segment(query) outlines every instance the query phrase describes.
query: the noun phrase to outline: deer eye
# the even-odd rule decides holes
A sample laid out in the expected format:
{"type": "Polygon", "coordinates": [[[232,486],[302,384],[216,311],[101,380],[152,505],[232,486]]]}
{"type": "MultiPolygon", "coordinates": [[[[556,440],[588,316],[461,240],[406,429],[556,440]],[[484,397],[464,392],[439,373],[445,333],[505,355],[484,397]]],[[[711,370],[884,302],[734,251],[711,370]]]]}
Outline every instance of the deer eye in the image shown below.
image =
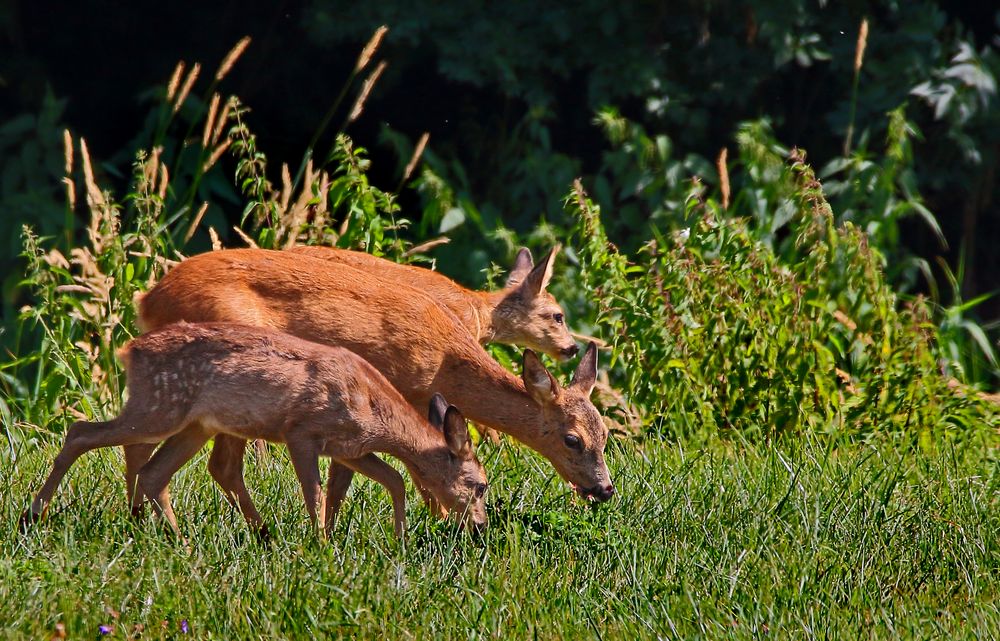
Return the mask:
{"type": "Polygon", "coordinates": [[[482,483],[475,485],[474,494],[476,499],[482,499],[487,489],[487,484],[482,483]]]}
{"type": "Polygon", "coordinates": [[[577,435],[569,434],[564,437],[564,442],[567,447],[575,449],[579,448],[581,444],[580,438],[577,435]]]}
{"type": "Polygon", "coordinates": [[[563,324],[564,320],[564,315],[561,313],[555,313],[554,315],[553,313],[553,318],[556,323],[560,325],[563,324]]]}

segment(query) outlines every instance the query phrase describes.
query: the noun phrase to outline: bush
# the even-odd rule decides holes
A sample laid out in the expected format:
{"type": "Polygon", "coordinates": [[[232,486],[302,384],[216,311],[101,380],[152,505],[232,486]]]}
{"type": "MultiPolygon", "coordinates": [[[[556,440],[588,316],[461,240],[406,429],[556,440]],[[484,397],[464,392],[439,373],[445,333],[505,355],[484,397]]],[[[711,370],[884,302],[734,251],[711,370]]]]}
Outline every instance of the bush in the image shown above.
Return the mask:
{"type": "Polygon", "coordinates": [[[659,233],[631,258],[608,242],[599,211],[577,182],[566,206],[577,221],[576,239],[581,281],[597,307],[591,313],[602,335],[612,342],[612,381],[640,411],[645,424],[652,434],[677,436],[717,430],[762,436],[813,431],[863,435],[877,430],[933,434],[983,424],[996,416],[996,407],[971,393],[955,393],[938,367],[939,348],[927,303],[919,297],[899,310],[899,301],[886,281],[879,252],[868,245],[867,237],[850,222],[838,225],[804,154],[795,151],[790,158],[794,209],[788,224],[793,241],[783,257],[755,237],[747,220],[727,217],[719,203],[704,199],[696,181],[685,202],[685,214],[692,227],[668,235],[659,233]]]}

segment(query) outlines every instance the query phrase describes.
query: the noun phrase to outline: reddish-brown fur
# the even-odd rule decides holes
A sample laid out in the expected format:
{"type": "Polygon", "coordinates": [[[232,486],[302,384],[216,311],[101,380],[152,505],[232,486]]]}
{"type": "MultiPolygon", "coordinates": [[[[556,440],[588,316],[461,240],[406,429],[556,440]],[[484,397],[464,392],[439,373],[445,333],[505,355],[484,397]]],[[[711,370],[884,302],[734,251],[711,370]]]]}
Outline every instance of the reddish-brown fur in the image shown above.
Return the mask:
{"type": "MultiPolygon", "coordinates": [[[[225,321],[272,327],[312,341],[346,347],[370,362],[416,407],[425,407],[434,392],[441,392],[475,422],[505,432],[540,452],[552,462],[558,472],[584,495],[606,500],[614,490],[602,455],[609,432],[589,398],[596,376],[596,348],[592,343],[581,361],[572,385],[562,389],[530,350],[525,351],[522,379],[513,376],[491,359],[455,316],[418,290],[386,281],[342,264],[284,252],[248,249],[211,252],[190,258],[176,267],[139,302],[142,326],[153,329],[182,320],[193,322],[225,321]]],[[[244,443],[225,437],[218,438],[209,465],[215,475],[239,464],[244,443]]],[[[335,510],[350,480],[350,472],[331,468],[331,504],[335,510]]],[[[126,448],[127,479],[132,479],[152,450],[141,447],[126,448]]],[[[134,508],[142,498],[133,496],[134,508]]]]}
{"type": "Polygon", "coordinates": [[[435,302],[450,310],[480,344],[495,342],[517,345],[543,352],[555,358],[566,359],[577,354],[578,348],[566,325],[563,311],[553,296],[546,291],[558,247],[550,251],[538,265],[534,266],[530,252],[524,248],[520,250],[506,285],[502,290],[491,292],[469,290],[436,271],[410,265],[403,265],[362,252],[319,246],[296,246],[287,251],[353,267],[371,275],[415,288],[431,296],[435,302]]]}
{"type": "MultiPolygon", "coordinates": [[[[374,367],[349,350],[309,342],[274,330],[222,323],[196,324],[178,323],[137,338],[119,352],[128,374],[128,400],[119,418],[101,423],[79,422],[72,426],[50,475],[25,517],[26,523],[42,513],[70,465],[83,453],[101,446],[165,443],[139,474],[139,486],[177,530],[167,488],[170,477],[214,435],[228,435],[238,439],[259,438],[287,444],[312,520],[324,522],[317,456],[325,455],[384,484],[392,496],[397,532],[402,534],[405,516],[403,483],[398,473],[373,453],[384,452],[401,459],[419,486],[452,511],[479,528],[487,523],[484,505],[485,473],[474,455],[464,418],[438,396],[431,401],[432,427],[374,367]]],[[[237,496],[250,522],[260,527],[260,519],[247,496],[237,496]]]]}

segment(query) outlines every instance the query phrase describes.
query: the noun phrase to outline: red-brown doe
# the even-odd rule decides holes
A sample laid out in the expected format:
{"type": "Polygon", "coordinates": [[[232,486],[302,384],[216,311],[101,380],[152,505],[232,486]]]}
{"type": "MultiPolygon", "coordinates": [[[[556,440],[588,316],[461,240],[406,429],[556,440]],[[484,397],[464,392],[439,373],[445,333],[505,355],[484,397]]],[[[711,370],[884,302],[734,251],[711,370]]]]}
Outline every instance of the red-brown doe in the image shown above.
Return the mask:
{"type": "MultiPolygon", "coordinates": [[[[514,377],[489,356],[455,316],[424,292],[339,263],[281,251],[243,249],[217,251],[190,257],[172,270],[139,302],[140,322],[148,331],[182,320],[190,322],[224,321],[275,328],[311,341],[345,347],[370,362],[414,407],[425,407],[435,392],[443,393],[476,423],[507,433],[541,453],[581,495],[600,501],[610,499],[614,490],[603,454],[609,431],[589,398],[597,375],[597,348],[592,342],[580,361],[571,385],[562,388],[530,349],[524,352],[522,377],[514,377]]],[[[246,441],[223,435],[217,437],[208,468],[231,498],[248,495],[241,474],[232,472],[241,466],[246,441]]],[[[141,510],[142,494],[134,492],[136,474],[152,452],[153,445],[136,444],[126,448],[126,479],[133,510],[141,510]]],[[[342,466],[331,465],[328,503],[335,514],[354,472],[342,466]]]]}

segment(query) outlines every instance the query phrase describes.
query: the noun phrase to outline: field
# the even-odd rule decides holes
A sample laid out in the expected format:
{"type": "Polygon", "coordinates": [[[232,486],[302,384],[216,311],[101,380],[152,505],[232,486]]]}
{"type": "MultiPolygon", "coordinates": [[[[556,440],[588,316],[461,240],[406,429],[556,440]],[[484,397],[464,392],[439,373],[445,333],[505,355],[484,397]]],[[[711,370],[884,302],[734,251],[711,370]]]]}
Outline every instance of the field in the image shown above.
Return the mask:
{"type": "Polygon", "coordinates": [[[997,468],[988,447],[968,442],[935,449],[885,441],[840,445],[811,438],[776,444],[611,441],[608,458],[620,493],[596,510],[573,499],[545,462],[510,442],[480,445],[480,455],[491,476],[489,532],[477,538],[430,520],[411,487],[407,543],[393,540],[388,497],[373,483],[356,484],[331,540],[321,540],[310,530],[291,467],[282,449],[263,462],[248,457],[248,482],[275,535],[269,546],[253,538],[207,477],[204,452],[174,479],[175,508],[191,547],[187,549],[151,518],[132,523],[125,505],[119,452],[102,451],[84,456],[70,472],[47,518],[27,536],[17,534],[17,517],[46,474],[61,437],[54,435],[0,463],[6,487],[0,510],[0,617],[7,637],[48,639],[61,623],[68,638],[108,637],[177,638],[289,638],[355,636],[362,638],[598,638],[995,638],[1000,631],[997,587],[1000,541],[997,468]]]}
{"type": "MultiPolygon", "coordinates": [[[[279,57],[257,35],[241,37],[215,67],[186,58],[156,87],[120,83],[149,113],[126,147],[114,153],[86,128],[62,123],[60,100],[0,126],[0,159],[4,279],[0,286],[0,639],[160,638],[639,639],[1000,638],[999,324],[981,310],[994,303],[988,246],[996,151],[998,55],[964,40],[962,25],[886,3],[884,11],[822,5],[817,10],[751,9],[738,21],[691,14],[657,50],[663,73],[609,64],[616,81],[634,75],[642,90],[579,89],[599,102],[511,99],[455,104],[454,126],[438,107],[426,128],[396,132],[374,88],[392,59],[385,82],[407,92],[406,73],[395,71],[409,32],[381,51],[387,28],[377,24],[364,48],[345,57],[346,84],[324,114],[285,116],[316,124],[308,144],[262,117],[278,103],[311,108],[313,100],[270,83],[259,112],[221,84],[245,51],[271,64],[279,57]],[[438,270],[475,290],[499,290],[524,246],[537,258],[561,246],[542,286],[562,307],[539,307],[520,323],[553,322],[601,345],[595,407],[615,429],[606,454],[618,492],[598,507],[576,498],[549,463],[509,439],[478,446],[490,480],[488,531],[474,536],[431,518],[411,486],[406,539],[393,536],[389,496],[377,484],[357,482],[329,539],[310,528],[292,467],[282,447],[247,459],[248,484],[273,535],[268,544],[253,536],[207,475],[205,451],[173,478],[174,503],[186,543],[150,515],[135,521],[126,506],[120,451],[90,452],[72,468],[43,521],[22,534],[18,519],[47,474],[71,419],[107,419],[121,407],[126,382],[115,351],[140,332],[134,302],[187,256],[227,248],[288,249],[296,245],[329,245],[438,270]],[[756,10],[762,23],[806,11],[817,34],[798,23],[757,29],[756,10]],[[728,57],[758,59],[759,69],[715,61],[733,80],[699,63],[728,57]],[[871,21],[877,65],[864,65],[871,15],[898,18],[871,21]],[[720,25],[745,25],[748,34],[718,35],[720,25]],[[382,130],[359,129],[358,119],[368,112],[382,130]],[[837,97],[798,96],[810,84],[837,97]],[[767,102],[756,106],[746,87],[758,87],[767,102]],[[790,132],[800,120],[823,131],[790,132]],[[581,103],[569,118],[557,102],[581,103]],[[710,32],[726,53],[711,54],[710,32]]],[[[565,30],[602,60],[646,60],[650,51],[622,58],[621,46],[649,38],[617,37],[601,19],[608,55],[582,31],[565,30]]],[[[569,68],[527,47],[485,49],[494,70],[507,49],[564,75],[539,86],[565,86],[569,68]]],[[[523,372],[524,351],[494,343],[488,354],[514,373],[523,372]]],[[[402,358],[419,358],[391,331],[378,334],[402,358]]],[[[475,339],[515,340],[486,330],[475,313],[475,339]]],[[[592,15],[574,5],[551,24],[592,15]]],[[[448,345],[456,338],[432,330],[426,343],[448,345]]],[[[577,361],[550,368],[564,382],[577,361]]],[[[320,57],[309,76],[332,76],[320,57]]],[[[504,300],[521,300],[525,287],[510,286],[504,300]]],[[[496,403],[489,388],[476,388],[478,401],[496,403]]],[[[404,296],[385,308],[411,312],[404,296]]]]}

